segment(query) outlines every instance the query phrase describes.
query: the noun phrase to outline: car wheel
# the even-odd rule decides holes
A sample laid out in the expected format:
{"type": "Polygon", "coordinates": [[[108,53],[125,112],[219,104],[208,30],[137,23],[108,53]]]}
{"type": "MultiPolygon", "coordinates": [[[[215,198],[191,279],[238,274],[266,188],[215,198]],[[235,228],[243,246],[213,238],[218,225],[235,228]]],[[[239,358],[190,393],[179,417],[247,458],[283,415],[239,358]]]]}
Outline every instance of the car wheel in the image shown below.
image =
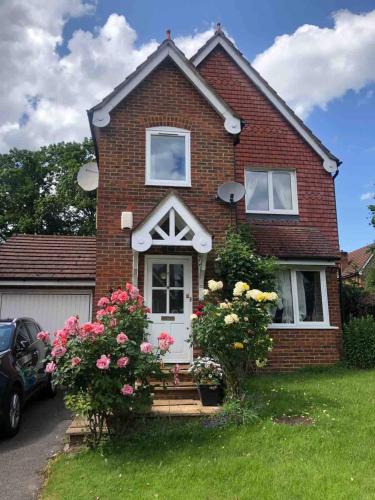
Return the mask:
{"type": "Polygon", "coordinates": [[[17,434],[19,430],[21,422],[22,410],[22,403],[20,393],[17,389],[13,389],[10,394],[5,406],[3,431],[6,436],[11,437],[17,434]]]}

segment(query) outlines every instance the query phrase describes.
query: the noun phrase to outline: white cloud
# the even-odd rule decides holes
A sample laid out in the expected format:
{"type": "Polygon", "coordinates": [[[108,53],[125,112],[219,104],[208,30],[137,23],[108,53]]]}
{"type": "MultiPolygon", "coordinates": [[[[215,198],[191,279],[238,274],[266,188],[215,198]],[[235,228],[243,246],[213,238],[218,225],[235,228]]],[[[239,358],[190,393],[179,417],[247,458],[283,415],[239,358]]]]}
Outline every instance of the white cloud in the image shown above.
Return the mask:
{"type": "Polygon", "coordinates": [[[364,14],[354,14],[344,9],[333,14],[334,24],[333,28],[322,28],[308,24],[301,26],[291,35],[285,34],[276,38],[272,46],[256,57],[254,61],[254,66],[262,75],[279,93],[298,114],[304,118],[317,106],[324,109],[331,100],[342,96],[349,90],[358,91],[369,84],[375,82],[375,10],[364,14]]]}
{"type": "MultiPolygon", "coordinates": [[[[111,14],[105,23],[93,32],[80,30],[75,32],[67,42],[68,52],[63,58],[56,51],[63,40],[63,28],[70,18],[91,14],[95,8],[94,0],[1,0],[0,7],[0,151],[5,152],[11,147],[36,148],[49,143],[65,140],[80,140],[89,133],[86,111],[106,95],[157,48],[158,44],[154,39],[138,47],[136,43],[137,34],[122,15],[111,14]]],[[[189,57],[214,33],[211,29],[204,32],[197,32],[191,36],[174,38],[176,43],[189,57]]]]}
{"type": "Polygon", "coordinates": [[[360,197],[361,201],[365,201],[372,200],[375,198],[375,192],[365,192],[367,193],[363,193],[360,197]]]}
{"type": "MultiPolygon", "coordinates": [[[[113,14],[92,32],[80,30],[73,33],[69,40],[63,40],[63,30],[70,18],[92,14],[95,10],[96,0],[0,0],[0,151],[5,152],[11,147],[35,148],[50,143],[65,140],[80,140],[89,134],[86,110],[96,104],[154,51],[159,44],[153,39],[140,46],[137,43],[137,34],[123,15],[113,14]],[[63,42],[69,49],[63,57],[57,52],[63,42]]],[[[329,101],[343,95],[350,89],[357,91],[375,80],[375,10],[359,16],[344,10],[334,14],[334,28],[324,28],[308,25],[301,26],[292,34],[278,37],[271,47],[255,58],[254,65],[288,103],[304,118],[316,106],[325,107],[329,101]]],[[[178,36],[173,40],[189,58],[213,33],[213,28],[187,36],[178,36]]]]}

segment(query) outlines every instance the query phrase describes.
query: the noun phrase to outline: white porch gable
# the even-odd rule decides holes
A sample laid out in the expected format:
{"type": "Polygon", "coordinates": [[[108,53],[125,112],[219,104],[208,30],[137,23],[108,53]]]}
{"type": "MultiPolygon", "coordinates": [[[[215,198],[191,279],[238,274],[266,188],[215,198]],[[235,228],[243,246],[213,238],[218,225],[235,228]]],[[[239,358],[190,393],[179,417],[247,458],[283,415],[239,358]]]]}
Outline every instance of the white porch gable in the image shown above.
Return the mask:
{"type": "Polygon", "coordinates": [[[186,246],[194,248],[198,253],[206,254],[212,250],[212,236],[198,220],[181,199],[174,193],[169,193],[153,211],[134,231],[132,235],[132,249],[137,252],[146,252],[152,245],[163,246],[186,246]]]}

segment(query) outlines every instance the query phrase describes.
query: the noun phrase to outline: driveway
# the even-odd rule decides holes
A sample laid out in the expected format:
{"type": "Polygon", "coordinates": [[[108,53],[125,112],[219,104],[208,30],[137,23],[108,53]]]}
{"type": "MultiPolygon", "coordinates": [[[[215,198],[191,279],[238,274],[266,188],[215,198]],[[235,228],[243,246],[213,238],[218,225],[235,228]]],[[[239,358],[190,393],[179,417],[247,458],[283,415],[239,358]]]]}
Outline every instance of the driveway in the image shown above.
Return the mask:
{"type": "Polygon", "coordinates": [[[30,401],[25,410],[21,431],[12,439],[0,439],[0,500],[27,500],[36,498],[43,481],[42,472],[49,457],[58,451],[63,447],[64,434],[70,422],[70,415],[64,406],[61,395],[57,395],[54,399],[37,399],[30,401]]]}

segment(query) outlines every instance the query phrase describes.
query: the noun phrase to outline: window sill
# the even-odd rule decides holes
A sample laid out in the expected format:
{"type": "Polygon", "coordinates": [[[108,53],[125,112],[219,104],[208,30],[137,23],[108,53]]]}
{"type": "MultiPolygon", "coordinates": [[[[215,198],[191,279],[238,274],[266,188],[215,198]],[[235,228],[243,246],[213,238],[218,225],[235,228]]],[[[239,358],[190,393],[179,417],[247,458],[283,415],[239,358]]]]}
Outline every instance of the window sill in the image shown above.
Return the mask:
{"type": "Polygon", "coordinates": [[[148,186],[170,187],[191,187],[191,182],[181,182],[181,183],[170,181],[150,181],[150,180],[145,182],[145,185],[148,186]]]}
{"type": "Polygon", "coordinates": [[[293,215],[298,216],[299,214],[299,212],[294,210],[284,210],[266,211],[246,210],[246,213],[249,214],[253,214],[268,215],[272,216],[273,215],[293,215]]]}
{"type": "Polygon", "coordinates": [[[305,323],[303,324],[272,324],[267,327],[270,329],[282,329],[293,330],[291,329],[298,330],[335,330],[339,328],[340,327],[323,324],[311,324],[309,325],[305,323]]]}

